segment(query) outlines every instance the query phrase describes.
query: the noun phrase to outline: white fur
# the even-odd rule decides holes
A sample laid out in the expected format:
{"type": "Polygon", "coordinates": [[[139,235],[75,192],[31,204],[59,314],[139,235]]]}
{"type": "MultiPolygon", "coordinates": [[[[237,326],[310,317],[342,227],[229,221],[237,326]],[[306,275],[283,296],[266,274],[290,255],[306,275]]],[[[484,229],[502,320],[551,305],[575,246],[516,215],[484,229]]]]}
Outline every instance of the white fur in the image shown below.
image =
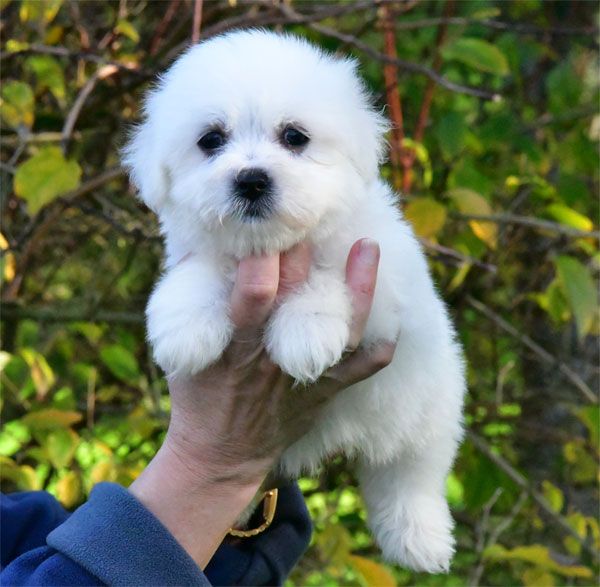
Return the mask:
{"type": "Polygon", "coordinates": [[[372,108],[353,62],[326,55],[299,38],[258,31],[230,33],[197,45],[176,61],[149,96],[145,108],[146,117],[126,150],[126,161],[143,200],[158,213],[166,240],[167,269],[148,302],[148,331],[157,362],[168,372],[196,372],[217,359],[230,340],[232,329],[227,306],[238,259],[251,253],[284,251],[303,239],[312,242],[315,258],[307,284],[278,307],[268,325],[265,343],[273,360],[300,381],[312,381],[340,358],[347,343],[351,310],[344,279],[345,260],[353,242],[367,236],[379,241],[382,251],[374,303],[362,343],[399,340],[393,363],[372,377],[336,395],[312,430],[285,453],[280,466],[292,476],[315,469],[326,456],[341,451],[359,460],[359,474],[373,532],[386,558],[418,570],[436,572],[448,570],[453,551],[452,520],[444,497],[445,481],[462,434],[461,413],[465,388],[462,355],[445,308],[432,283],[424,255],[397,207],[397,197],[378,177],[386,123],[372,108]],[[241,219],[232,196],[232,181],[241,169],[252,167],[264,168],[274,179],[275,197],[273,216],[262,220],[241,219]],[[208,158],[195,143],[216,122],[229,132],[229,140],[220,154],[208,158]],[[277,135],[286,123],[300,124],[311,136],[303,152],[293,153],[281,146],[277,135]]]}

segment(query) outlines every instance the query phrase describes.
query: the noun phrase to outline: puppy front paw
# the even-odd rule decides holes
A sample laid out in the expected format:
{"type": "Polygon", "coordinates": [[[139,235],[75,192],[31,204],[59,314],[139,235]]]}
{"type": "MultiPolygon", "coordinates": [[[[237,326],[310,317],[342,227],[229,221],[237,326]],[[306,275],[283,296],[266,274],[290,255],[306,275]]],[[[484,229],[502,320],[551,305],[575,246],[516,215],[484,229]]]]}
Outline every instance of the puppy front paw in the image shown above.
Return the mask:
{"type": "Polygon", "coordinates": [[[293,301],[280,306],[268,326],[266,341],[266,347],[272,360],[299,382],[305,383],[314,381],[327,369],[339,361],[347,345],[349,337],[349,324],[342,307],[337,313],[311,312],[301,311],[293,301]]]}
{"type": "Polygon", "coordinates": [[[175,307],[158,303],[151,298],[147,311],[148,338],[153,348],[154,359],[167,375],[192,375],[202,370],[219,358],[230,341],[232,333],[232,326],[224,308],[221,312],[216,305],[200,308],[175,307]]]}
{"type": "Polygon", "coordinates": [[[438,573],[448,573],[454,552],[453,521],[446,502],[442,497],[417,496],[411,499],[398,508],[389,509],[385,508],[378,512],[375,519],[371,521],[374,533],[386,559],[419,572],[438,573]]]}

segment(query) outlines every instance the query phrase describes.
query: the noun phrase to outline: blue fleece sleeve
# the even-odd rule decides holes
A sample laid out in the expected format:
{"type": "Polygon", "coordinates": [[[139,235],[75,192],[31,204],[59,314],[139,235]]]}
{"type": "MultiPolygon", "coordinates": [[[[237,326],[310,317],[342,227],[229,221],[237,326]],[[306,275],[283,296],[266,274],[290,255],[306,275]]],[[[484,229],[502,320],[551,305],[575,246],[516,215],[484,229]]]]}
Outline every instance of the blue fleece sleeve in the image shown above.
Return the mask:
{"type": "Polygon", "coordinates": [[[0,513],[1,517],[0,532],[1,541],[0,558],[0,568],[4,568],[13,560],[25,553],[41,546],[45,546],[48,533],[66,520],[69,514],[49,493],[41,491],[33,491],[1,496],[1,506],[0,513]]]}
{"type": "MultiPolygon", "coordinates": [[[[4,567],[0,576],[0,583],[4,585],[166,585],[207,586],[211,584],[194,562],[157,518],[121,486],[110,483],[101,483],[94,488],[88,501],[53,529],[47,536],[45,545],[21,554],[4,567]]],[[[20,531],[18,516],[13,516],[11,533],[22,535],[26,530],[20,531]]]]}
{"type": "Polygon", "coordinates": [[[51,495],[43,492],[2,496],[2,566],[0,585],[203,585],[281,585],[308,545],[312,528],[303,498],[296,484],[282,488],[274,521],[268,530],[253,538],[225,541],[209,563],[205,576],[163,525],[123,487],[111,483],[101,483],[94,488],[88,501],[70,516],[51,495]]]}

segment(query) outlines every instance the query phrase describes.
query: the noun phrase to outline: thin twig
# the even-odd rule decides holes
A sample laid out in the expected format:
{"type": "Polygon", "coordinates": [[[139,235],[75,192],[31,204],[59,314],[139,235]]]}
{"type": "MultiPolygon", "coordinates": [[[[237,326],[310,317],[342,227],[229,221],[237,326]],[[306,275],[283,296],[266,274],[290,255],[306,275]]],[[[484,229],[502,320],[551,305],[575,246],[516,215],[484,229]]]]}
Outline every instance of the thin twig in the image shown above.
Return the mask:
{"type": "Polygon", "coordinates": [[[193,21],[191,41],[192,44],[197,44],[200,38],[200,33],[202,18],[203,0],[194,0],[193,21]]]}
{"type": "Polygon", "coordinates": [[[588,231],[579,229],[554,222],[530,217],[508,214],[479,215],[473,214],[452,213],[453,217],[463,220],[473,220],[490,222],[500,224],[515,224],[552,232],[559,235],[577,238],[591,238],[596,240],[600,240],[600,231],[588,231]]]}
{"type": "Polygon", "coordinates": [[[163,40],[163,37],[176,12],[181,0],[171,0],[159,25],[157,26],[155,34],[150,44],[149,55],[154,56],[158,51],[163,40]]]}
{"type": "Polygon", "coordinates": [[[579,375],[576,373],[567,365],[554,356],[525,334],[519,331],[486,305],[467,294],[466,300],[469,305],[496,324],[503,330],[520,341],[546,363],[557,367],[558,369],[573,385],[587,401],[593,404],[598,404],[598,397],[579,375]]]}
{"type": "MultiPolygon", "coordinates": [[[[405,172],[400,174],[400,166],[405,167],[405,158],[403,154],[404,136],[404,126],[402,104],[399,89],[397,68],[392,63],[385,63],[383,69],[386,99],[389,109],[389,116],[392,123],[390,146],[390,158],[392,166],[393,182],[395,187],[407,193],[408,189],[403,185],[406,178],[405,172]]],[[[384,54],[391,59],[397,59],[395,31],[393,27],[394,16],[390,4],[384,4],[381,9],[381,25],[383,29],[384,47],[384,54]]]]}
{"type": "Polygon", "coordinates": [[[513,33],[522,34],[541,34],[597,36],[600,32],[599,28],[594,26],[580,27],[541,27],[536,25],[511,22],[505,22],[492,19],[480,19],[464,17],[450,17],[442,16],[409,21],[396,22],[395,26],[397,30],[410,30],[430,27],[442,25],[479,25],[498,30],[507,30],[513,33]]]}
{"type": "Polygon", "coordinates": [[[497,273],[497,268],[495,265],[483,262],[473,257],[463,254],[456,250],[433,242],[424,238],[419,238],[419,240],[425,248],[440,254],[447,256],[483,269],[493,274],[497,273]]]}
{"type": "MultiPolygon", "coordinates": [[[[491,511],[487,511],[484,507],[484,515],[485,525],[482,523],[479,527],[482,533],[478,538],[476,551],[479,556],[479,560],[478,564],[474,569],[468,583],[469,587],[478,587],[485,568],[485,558],[482,556],[485,549],[497,543],[499,536],[513,523],[529,496],[526,491],[522,491],[510,512],[495,528],[490,531],[487,541],[484,541],[486,527],[489,522],[489,515],[491,511]]],[[[497,494],[497,490],[492,497],[493,499],[497,494]]]]}
{"type": "Polygon", "coordinates": [[[555,511],[543,495],[533,487],[523,475],[518,471],[503,457],[495,452],[489,444],[481,437],[472,431],[468,430],[467,435],[472,444],[500,469],[517,485],[527,493],[549,517],[559,525],[562,529],[576,540],[581,547],[593,557],[596,561],[600,560],[600,556],[594,547],[581,537],[562,516],[555,511]]]}
{"type": "Polygon", "coordinates": [[[40,322],[55,323],[78,322],[102,322],[124,324],[144,324],[144,316],[143,312],[122,311],[98,309],[93,311],[69,308],[43,307],[22,307],[13,302],[6,302],[2,301],[2,319],[30,319],[40,322]]]}
{"type": "Polygon", "coordinates": [[[61,137],[63,151],[66,152],[71,139],[74,127],[85,102],[93,90],[97,82],[113,75],[119,70],[115,65],[104,65],[97,70],[89,79],[82,88],[75,100],[67,116],[62,130],[61,137]]]}
{"type": "MultiPolygon", "coordinates": [[[[384,63],[390,63],[406,71],[423,75],[431,79],[443,87],[454,92],[461,93],[483,99],[494,101],[498,101],[503,98],[499,93],[460,84],[451,81],[437,73],[430,68],[420,64],[396,58],[392,58],[372,48],[352,35],[341,33],[329,27],[310,22],[308,26],[319,33],[329,37],[334,38],[353,47],[375,59],[384,63]]],[[[291,23],[302,16],[286,4],[282,3],[278,5],[279,10],[289,18],[291,23]]]]}

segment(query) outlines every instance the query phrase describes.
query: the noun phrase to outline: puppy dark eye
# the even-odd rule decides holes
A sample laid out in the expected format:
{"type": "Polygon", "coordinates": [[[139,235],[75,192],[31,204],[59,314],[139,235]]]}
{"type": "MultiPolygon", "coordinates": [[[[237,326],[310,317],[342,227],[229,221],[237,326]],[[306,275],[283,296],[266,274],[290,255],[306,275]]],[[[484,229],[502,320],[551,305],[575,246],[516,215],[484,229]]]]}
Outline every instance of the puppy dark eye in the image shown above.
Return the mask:
{"type": "Polygon", "coordinates": [[[282,137],[283,141],[286,145],[290,147],[295,148],[301,147],[308,143],[309,137],[300,131],[295,128],[291,127],[286,127],[283,132],[282,137]]]}
{"type": "Polygon", "coordinates": [[[224,134],[220,131],[210,131],[200,138],[197,144],[201,148],[206,151],[213,151],[222,147],[226,143],[226,138],[224,134]]]}

